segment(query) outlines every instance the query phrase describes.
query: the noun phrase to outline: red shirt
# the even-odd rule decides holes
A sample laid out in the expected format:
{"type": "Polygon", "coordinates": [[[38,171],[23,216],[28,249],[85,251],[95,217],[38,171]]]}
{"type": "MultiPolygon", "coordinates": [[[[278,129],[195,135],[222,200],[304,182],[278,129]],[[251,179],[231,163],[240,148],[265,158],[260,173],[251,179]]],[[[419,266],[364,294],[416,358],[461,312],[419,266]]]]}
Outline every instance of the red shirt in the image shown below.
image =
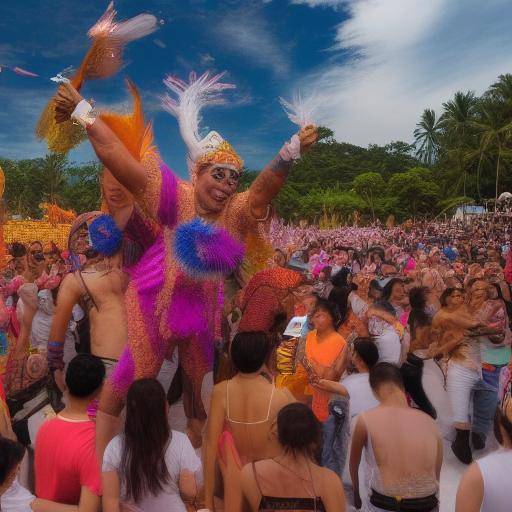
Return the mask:
{"type": "Polygon", "coordinates": [[[101,474],[95,450],[95,424],[89,420],[79,421],[67,420],[59,416],[44,423],[38,433],[35,448],[35,466],[36,494],[38,498],[49,500],[64,504],[78,505],[82,486],[86,487],[97,496],[101,496],[101,474]]]}

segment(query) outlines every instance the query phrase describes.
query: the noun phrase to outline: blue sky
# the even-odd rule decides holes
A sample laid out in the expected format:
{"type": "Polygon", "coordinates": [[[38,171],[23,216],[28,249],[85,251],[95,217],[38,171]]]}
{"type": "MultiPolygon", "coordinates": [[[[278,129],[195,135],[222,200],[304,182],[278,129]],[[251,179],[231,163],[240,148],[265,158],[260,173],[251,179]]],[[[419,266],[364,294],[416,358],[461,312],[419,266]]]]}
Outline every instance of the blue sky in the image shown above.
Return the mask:
{"type": "MultiPolygon", "coordinates": [[[[154,13],[161,22],[159,31],[127,47],[125,67],[115,78],[88,83],[83,93],[101,105],[124,111],[129,108],[122,78],[132,77],[142,92],[147,117],[153,121],[157,144],[166,161],[181,175],[186,175],[185,148],[179,137],[175,120],[160,108],[159,96],[165,92],[162,80],[167,72],[186,77],[190,71],[228,70],[228,79],[238,87],[227,94],[228,104],[204,111],[204,127],[217,130],[235,146],[250,168],[261,168],[295,130],[278,105],[278,96],[290,97],[296,89],[315,94],[318,122],[334,129],[337,139],[361,145],[411,139],[415,123],[425,107],[438,109],[458,89],[481,92],[501,73],[512,72],[511,0],[313,0],[120,0],[115,3],[119,20],[144,12],[154,13]]],[[[3,0],[0,4],[0,64],[24,67],[41,75],[39,79],[25,78],[6,72],[0,74],[0,156],[15,158],[44,156],[46,147],[35,139],[34,126],[43,107],[54,91],[54,84],[47,79],[69,66],[77,66],[88,47],[87,30],[105,10],[108,2],[96,0],[3,0]]],[[[90,161],[95,157],[86,142],[70,154],[73,161],[90,161]]]]}

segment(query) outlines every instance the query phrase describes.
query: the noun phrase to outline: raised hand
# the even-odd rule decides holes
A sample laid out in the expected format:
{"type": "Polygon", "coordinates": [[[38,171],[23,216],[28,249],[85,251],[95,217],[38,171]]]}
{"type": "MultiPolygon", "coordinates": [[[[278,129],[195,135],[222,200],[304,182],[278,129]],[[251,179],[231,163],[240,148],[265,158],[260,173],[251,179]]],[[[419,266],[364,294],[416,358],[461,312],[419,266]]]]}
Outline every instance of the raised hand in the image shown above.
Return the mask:
{"type": "Polygon", "coordinates": [[[312,125],[308,125],[300,129],[300,133],[299,131],[300,147],[301,154],[302,154],[310,150],[313,145],[317,142],[318,138],[318,131],[316,126],[312,125]]]}
{"type": "Polygon", "coordinates": [[[83,98],[77,90],[69,83],[63,83],[59,88],[55,100],[55,119],[58,124],[69,120],[71,115],[78,104],[83,98]]]}

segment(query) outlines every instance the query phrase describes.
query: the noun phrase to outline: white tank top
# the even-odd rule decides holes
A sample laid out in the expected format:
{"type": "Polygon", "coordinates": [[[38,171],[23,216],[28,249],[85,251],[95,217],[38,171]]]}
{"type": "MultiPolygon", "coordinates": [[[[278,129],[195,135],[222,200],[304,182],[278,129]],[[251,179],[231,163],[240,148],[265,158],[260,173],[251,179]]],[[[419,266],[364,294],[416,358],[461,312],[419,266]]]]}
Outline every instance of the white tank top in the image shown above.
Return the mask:
{"type": "Polygon", "coordinates": [[[512,473],[512,450],[505,450],[492,453],[478,460],[477,463],[482,475],[484,486],[484,491],[481,512],[507,512],[511,510],[512,496],[512,488],[510,484],[510,476],[512,473]]]}

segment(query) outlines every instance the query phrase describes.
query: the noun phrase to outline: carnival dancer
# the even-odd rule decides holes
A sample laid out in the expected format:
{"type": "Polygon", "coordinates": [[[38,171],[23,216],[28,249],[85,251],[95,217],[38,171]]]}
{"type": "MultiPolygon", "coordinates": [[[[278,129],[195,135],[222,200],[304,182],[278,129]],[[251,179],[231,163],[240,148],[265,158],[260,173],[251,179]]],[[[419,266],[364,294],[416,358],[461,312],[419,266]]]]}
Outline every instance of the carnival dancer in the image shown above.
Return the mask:
{"type": "Polygon", "coordinates": [[[92,116],[92,106],[68,83],[61,85],[56,101],[56,121],[66,121],[71,117],[84,125],[97,155],[118,181],[130,191],[144,214],[159,224],[161,230],[152,240],[138,264],[131,271],[131,279],[126,296],[128,311],[128,345],[114,373],[105,385],[97,420],[97,435],[99,454],[112,436],[129,385],[136,378],[155,376],[170,348],[178,344],[183,376],[185,413],[190,420],[196,420],[195,427],[201,428],[206,416],[201,398],[202,378],[212,370],[214,341],[220,322],[223,279],[242,264],[245,240],[258,234],[270,216],[270,203],[283,185],[294,160],[315,143],[318,134],[314,126],[304,126],[261,173],[245,193],[235,193],[244,163],[228,143],[217,132],[211,132],[203,139],[199,139],[199,113],[202,106],[219,102],[221,91],[232,86],[220,82],[222,75],[210,76],[207,72],[199,78],[192,74],[188,83],[169,76],[164,83],[177,96],[177,100],[167,97],[164,101],[165,108],[177,117],[182,135],[188,148],[192,182],[179,181],[158,156],[137,161],[102,120],[92,116]]]}
{"type": "Polygon", "coordinates": [[[124,294],[128,279],[112,258],[120,249],[122,234],[111,217],[100,212],[90,212],[81,215],[74,221],[69,234],[68,248],[72,259],[84,261],[75,265],[75,270],[64,277],[59,291],[48,343],[48,358],[49,366],[59,387],[63,390],[64,342],[74,306],[80,304],[89,316],[91,335],[91,353],[102,360],[109,374],[119,358],[126,343],[127,335],[124,302],[124,294]]]}

